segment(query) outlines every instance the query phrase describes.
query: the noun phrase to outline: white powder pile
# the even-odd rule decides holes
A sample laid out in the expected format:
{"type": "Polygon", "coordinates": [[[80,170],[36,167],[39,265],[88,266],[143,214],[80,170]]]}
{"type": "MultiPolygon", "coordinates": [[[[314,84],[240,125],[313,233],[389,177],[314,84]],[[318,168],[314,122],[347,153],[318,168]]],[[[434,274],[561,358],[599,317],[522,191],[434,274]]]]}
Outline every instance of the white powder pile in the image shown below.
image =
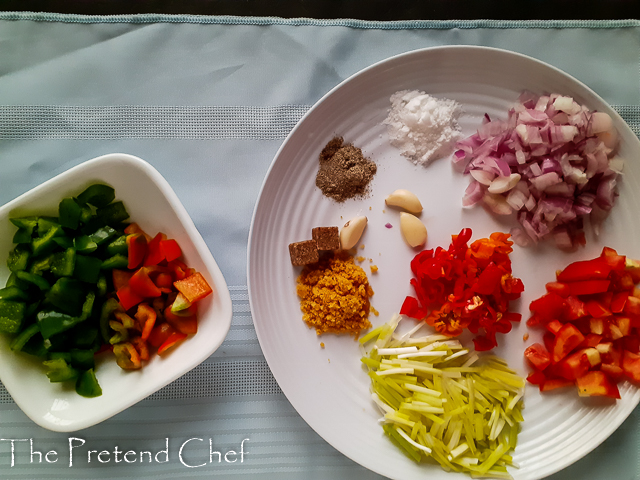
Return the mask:
{"type": "Polygon", "coordinates": [[[390,97],[392,106],[387,117],[383,123],[387,125],[391,145],[399,149],[402,155],[410,159],[416,164],[426,166],[433,160],[447,156],[451,154],[455,143],[461,136],[458,118],[461,113],[461,106],[453,100],[443,98],[439,99],[417,90],[411,91],[405,90],[397,92],[390,97]]]}

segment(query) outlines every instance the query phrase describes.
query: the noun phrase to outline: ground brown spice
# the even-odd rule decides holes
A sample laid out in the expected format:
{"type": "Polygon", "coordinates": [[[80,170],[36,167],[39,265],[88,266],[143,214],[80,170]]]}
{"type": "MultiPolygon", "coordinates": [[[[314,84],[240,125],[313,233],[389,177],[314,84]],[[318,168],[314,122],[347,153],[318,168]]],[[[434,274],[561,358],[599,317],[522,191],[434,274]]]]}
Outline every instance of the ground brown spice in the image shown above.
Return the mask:
{"type": "Polygon", "coordinates": [[[368,192],[368,185],[378,169],[376,164],[363,156],[361,149],[349,144],[344,144],[343,137],[334,137],[323,149],[319,157],[319,168],[316,178],[316,186],[321,189],[323,194],[339,202],[343,202],[347,199],[359,196],[365,196],[368,192]]]}
{"type": "Polygon", "coordinates": [[[301,300],[301,309],[303,313],[303,319],[310,327],[314,327],[318,335],[325,333],[346,333],[357,334],[367,328],[371,327],[368,317],[371,308],[369,299],[374,293],[368,282],[367,276],[363,269],[355,264],[353,258],[345,252],[337,252],[314,264],[305,266],[297,280],[297,293],[301,300]]]}

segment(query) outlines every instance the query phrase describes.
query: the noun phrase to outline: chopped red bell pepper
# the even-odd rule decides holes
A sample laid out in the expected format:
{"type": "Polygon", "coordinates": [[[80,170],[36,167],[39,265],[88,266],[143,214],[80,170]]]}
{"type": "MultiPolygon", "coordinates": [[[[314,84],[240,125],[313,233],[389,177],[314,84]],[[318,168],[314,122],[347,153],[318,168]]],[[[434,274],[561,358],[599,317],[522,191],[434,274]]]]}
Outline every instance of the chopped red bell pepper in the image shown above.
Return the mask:
{"type": "Polygon", "coordinates": [[[170,289],[173,285],[173,279],[171,275],[171,274],[162,272],[156,275],[154,282],[157,287],[161,289],[164,288],[170,289]]]}
{"type": "Polygon", "coordinates": [[[622,368],[625,376],[635,382],[640,382],[640,354],[630,352],[625,350],[622,357],[622,368]]]}
{"type": "Polygon", "coordinates": [[[591,317],[598,318],[609,316],[611,315],[611,311],[604,307],[601,303],[594,299],[591,299],[586,302],[586,309],[588,313],[591,317]]]}
{"type": "Polygon", "coordinates": [[[569,286],[565,283],[559,282],[548,282],[545,286],[546,290],[550,293],[554,293],[562,297],[566,297],[570,295],[569,286]]]}
{"type": "Polygon", "coordinates": [[[610,308],[612,313],[623,313],[629,294],[625,291],[620,292],[616,292],[613,296],[611,302],[610,308]]]}
{"type": "Polygon", "coordinates": [[[125,270],[113,269],[112,272],[112,279],[114,287],[116,291],[125,286],[128,285],[130,279],[134,272],[125,270]]]}
{"type": "Polygon", "coordinates": [[[148,343],[154,347],[158,348],[168,339],[170,335],[176,332],[176,330],[170,324],[166,323],[161,323],[153,328],[151,333],[148,338],[148,343]]]}
{"type": "Polygon", "coordinates": [[[524,355],[534,367],[529,383],[538,385],[544,391],[573,382],[578,386],[579,394],[585,396],[605,396],[613,398],[620,398],[616,383],[624,376],[640,383],[640,294],[634,283],[640,280],[640,263],[629,260],[612,249],[605,247],[597,259],[575,262],[556,274],[557,281],[547,283],[547,293],[530,304],[532,315],[526,323],[531,326],[544,325],[547,330],[543,337],[546,348],[551,354],[551,362],[545,367],[543,362],[536,367],[533,353],[538,346],[529,347],[524,355]]]}
{"type": "Polygon", "coordinates": [[[558,331],[562,328],[564,324],[558,320],[552,320],[546,324],[546,328],[547,330],[555,335],[557,335],[558,331]]]}
{"type": "Polygon", "coordinates": [[[125,285],[125,286],[118,289],[116,293],[118,297],[119,302],[122,306],[124,310],[128,310],[143,301],[145,298],[132,291],[129,285],[125,285]]]}
{"type": "Polygon", "coordinates": [[[550,292],[543,295],[539,298],[531,302],[529,308],[544,324],[552,320],[562,318],[567,308],[565,299],[556,293],[550,292]]]}
{"type": "Polygon", "coordinates": [[[140,267],[129,280],[129,287],[134,293],[144,298],[148,298],[159,297],[162,293],[150,278],[146,267],[140,267]]]}
{"type": "Polygon", "coordinates": [[[623,312],[630,315],[640,316],[640,299],[634,296],[628,295],[625,305],[623,309],[623,312]]]}
{"type": "Polygon", "coordinates": [[[171,312],[171,306],[168,306],[164,311],[164,315],[167,322],[172,325],[175,329],[182,333],[187,334],[193,334],[197,333],[197,315],[184,316],[180,316],[175,314],[171,312]]]}
{"type": "Polygon", "coordinates": [[[604,396],[617,399],[621,398],[617,386],[611,382],[604,372],[597,370],[592,370],[576,379],[576,383],[578,390],[580,396],[604,396]]]}
{"type": "Polygon", "coordinates": [[[146,237],[141,233],[134,233],[126,237],[128,256],[128,263],[127,268],[131,270],[138,268],[142,263],[147,253],[147,249],[148,247],[146,237]]]}
{"type": "Polygon", "coordinates": [[[165,341],[158,349],[158,355],[162,355],[173,346],[187,338],[187,334],[179,332],[175,332],[170,335],[165,341]]]}
{"type": "Polygon", "coordinates": [[[525,357],[531,364],[535,368],[540,371],[541,371],[548,367],[551,363],[551,355],[543,345],[539,343],[534,343],[526,349],[524,353],[525,357]]]}
{"type": "Polygon", "coordinates": [[[587,349],[582,349],[563,358],[556,366],[555,371],[562,377],[568,380],[575,380],[583,376],[591,369],[592,365],[585,351],[587,349]]]}
{"type": "Polygon", "coordinates": [[[552,353],[552,358],[555,363],[557,363],[570,353],[574,349],[580,345],[585,339],[584,335],[571,323],[568,323],[563,325],[557,333],[554,339],[552,353]]]}
{"type": "Polygon", "coordinates": [[[544,373],[543,372],[538,370],[534,370],[534,371],[530,373],[527,377],[527,381],[532,384],[535,385],[541,385],[546,381],[546,377],[544,373]]]}
{"type": "Polygon", "coordinates": [[[594,258],[596,259],[575,262],[569,265],[557,275],[557,280],[564,283],[582,281],[607,279],[612,269],[612,267],[604,260],[600,257],[594,258]]]}
{"type": "Polygon", "coordinates": [[[161,242],[166,239],[166,235],[162,233],[158,233],[148,244],[147,254],[142,265],[147,266],[157,265],[165,259],[163,252],[161,248],[161,242]]]}
{"type": "Polygon", "coordinates": [[[610,282],[609,280],[585,280],[583,281],[577,281],[569,283],[570,295],[578,296],[583,295],[589,295],[606,292],[609,288],[610,282]]]}
{"type": "Polygon", "coordinates": [[[561,378],[547,378],[539,387],[540,391],[544,392],[575,385],[573,381],[561,378]]]}
{"type": "Polygon", "coordinates": [[[185,296],[189,302],[193,303],[207,296],[213,292],[212,289],[201,273],[197,272],[181,280],[174,282],[175,288],[185,296]]]}
{"type": "Polygon", "coordinates": [[[182,253],[181,249],[178,243],[175,239],[167,239],[165,240],[161,240],[160,244],[160,248],[164,257],[168,263],[177,259],[181,257],[182,253]]]}
{"type": "Polygon", "coordinates": [[[143,234],[148,242],[150,242],[151,238],[137,223],[133,222],[132,222],[124,229],[124,233],[128,235],[139,233],[143,234]]]}

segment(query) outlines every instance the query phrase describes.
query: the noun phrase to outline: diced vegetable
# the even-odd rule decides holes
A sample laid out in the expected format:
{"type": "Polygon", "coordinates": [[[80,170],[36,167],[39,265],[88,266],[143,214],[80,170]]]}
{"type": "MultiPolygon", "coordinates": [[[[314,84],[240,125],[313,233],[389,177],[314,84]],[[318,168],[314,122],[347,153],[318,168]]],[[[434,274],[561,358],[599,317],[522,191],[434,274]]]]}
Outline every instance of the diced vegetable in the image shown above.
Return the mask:
{"type": "MultiPolygon", "coordinates": [[[[424,319],[439,332],[449,336],[459,336],[465,328],[478,335],[473,340],[477,351],[489,350],[497,346],[496,333],[509,333],[512,327],[511,322],[520,321],[520,314],[509,312],[509,302],[518,299],[525,288],[521,280],[512,276],[510,256],[512,243],[507,234],[496,232],[488,238],[480,239],[468,245],[472,233],[470,229],[463,229],[460,234],[452,236],[452,242],[447,250],[441,247],[420,252],[411,262],[411,268],[415,277],[411,281],[417,298],[406,297],[399,313],[421,320],[424,319]],[[483,329],[485,334],[477,334],[483,329]]],[[[185,280],[176,283],[176,287],[190,300],[190,296],[177,285],[185,280]]]]}
{"type": "Polygon", "coordinates": [[[548,330],[544,337],[545,345],[535,344],[526,349],[525,354],[534,370],[528,377],[529,382],[538,386],[542,392],[576,384],[580,396],[606,396],[616,399],[621,397],[615,384],[624,376],[633,381],[640,382],[640,331],[640,300],[635,296],[636,268],[635,262],[629,262],[611,248],[605,247],[598,258],[575,262],[556,273],[556,281],[547,284],[547,293],[529,304],[532,315],[527,322],[530,327],[541,326],[548,330]]]}
{"type": "Polygon", "coordinates": [[[509,454],[516,446],[519,424],[523,419],[521,412],[525,381],[509,368],[504,361],[494,356],[482,356],[463,347],[460,342],[439,334],[418,336],[417,332],[426,324],[421,323],[405,334],[395,333],[401,317],[395,316],[389,323],[375,330],[364,343],[376,341],[368,355],[361,360],[368,367],[373,401],[381,411],[384,432],[407,456],[417,462],[427,457],[439,463],[443,469],[469,473],[474,477],[485,476],[511,478],[506,467],[515,466],[509,454]]]}
{"type": "MultiPolygon", "coordinates": [[[[16,245],[8,254],[7,265],[11,272],[5,288],[0,288],[0,331],[11,336],[10,349],[40,358],[52,383],[74,381],[77,393],[86,397],[100,396],[102,391],[95,375],[94,354],[112,351],[118,364],[124,369],[139,369],[150,359],[152,346],[163,355],[188,336],[197,332],[197,303],[186,301],[178,315],[172,315],[171,309],[176,297],[186,298],[172,284],[197,274],[180,260],[181,251],[176,241],[159,232],[152,240],[137,224],[122,225],[129,216],[122,202],[116,201],[114,189],[106,185],[97,184],[90,186],[78,196],[62,199],[58,206],[59,217],[27,216],[10,220],[18,228],[14,236],[16,245]],[[166,318],[164,312],[170,316],[172,323],[166,318]]],[[[195,276],[184,285],[198,298],[206,296],[211,289],[204,280],[195,276]]]]}
{"type": "Polygon", "coordinates": [[[208,283],[204,278],[201,273],[197,272],[181,280],[174,282],[174,285],[179,292],[183,294],[188,301],[192,303],[202,299],[211,294],[212,290],[208,283]]]}
{"type": "Polygon", "coordinates": [[[601,112],[593,112],[568,97],[556,94],[537,96],[525,91],[515,106],[509,110],[507,121],[491,120],[487,115],[483,124],[473,136],[459,142],[453,160],[455,167],[473,177],[463,199],[463,206],[470,206],[482,202],[497,214],[504,215],[516,213],[520,225],[510,231],[518,245],[524,246],[551,237],[559,248],[567,249],[586,243],[582,223],[587,216],[597,231],[613,206],[617,193],[617,184],[624,160],[616,155],[617,133],[608,114],[601,112]]]}

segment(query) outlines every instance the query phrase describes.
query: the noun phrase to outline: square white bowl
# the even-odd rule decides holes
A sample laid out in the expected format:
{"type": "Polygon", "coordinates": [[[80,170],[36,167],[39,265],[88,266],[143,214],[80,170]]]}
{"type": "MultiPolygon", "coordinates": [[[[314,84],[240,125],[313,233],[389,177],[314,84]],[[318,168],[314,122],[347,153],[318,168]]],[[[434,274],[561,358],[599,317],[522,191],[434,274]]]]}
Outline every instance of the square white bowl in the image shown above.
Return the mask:
{"type": "Polygon", "coordinates": [[[112,355],[97,356],[96,375],[103,391],[102,397],[84,398],[66,385],[49,382],[39,359],[26,354],[13,352],[9,349],[10,337],[0,333],[0,379],[19,407],[38,425],[53,431],[68,432],[90,427],[113,416],[163,387],[203,362],[222,344],[230,328],[232,313],[231,299],[225,280],[212,255],[187,212],[168,183],[157,170],[140,158],[124,154],[109,154],[85,162],[47,181],[10,202],[0,208],[0,287],[4,286],[10,273],[6,265],[8,254],[13,247],[12,239],[16,228],[8,218],[30,215],[57,215],[58,204],[62,198],[77,195],[92,183],[105,183],[115,188],[116,200],[123,201],[132,221],[137,223],[150,235],[162,232],[177,240],[182,250],[185,263],[203,274],[214,290],[213,294],[199,303],[198,332],[162,357],[155,354],[141,370],[125,371],[118,367],[112,355]]]}

